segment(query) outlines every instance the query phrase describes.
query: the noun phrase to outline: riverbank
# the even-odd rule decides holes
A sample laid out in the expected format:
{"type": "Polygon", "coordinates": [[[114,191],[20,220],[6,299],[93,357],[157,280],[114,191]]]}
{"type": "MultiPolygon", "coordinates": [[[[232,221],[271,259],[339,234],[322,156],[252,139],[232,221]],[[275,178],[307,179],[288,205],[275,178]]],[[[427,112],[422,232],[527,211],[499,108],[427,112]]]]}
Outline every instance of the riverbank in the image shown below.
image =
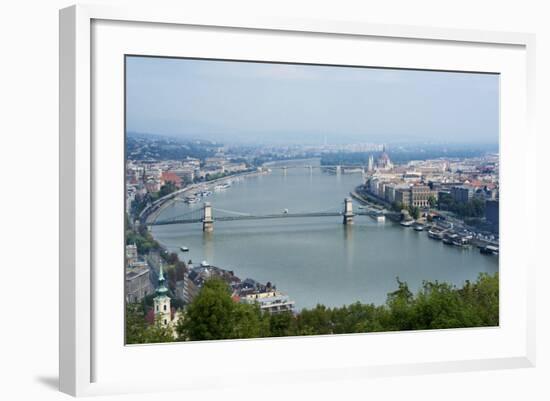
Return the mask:
{"type": "Polygon", "coordinates": [[[400,213],[390,211],[392,206],[375,198],[367,196],[363,193],[357,192],[361,186],[357,186],[354,190],[350,192],[350,196],[357,201],[363,205],[367,205],[375,209],[380,210],[387,210],[385,214],[386,217],[395,222],[399,222],[401,218],[400,213]]]}
{"type": "Polygon", "coordinates": [[[140,220],[145,222],[146,225],[152,223],[162,212],[165,208],[173,204],[178,196],[185,195],[191,192],[205,190],[213,190],[216,185],[226,183],[235,179],[245,178],[249,178],[270,173],[266,170],[261,170],[257,170],[233,174],[209,181],[199,183],[195,183],[171,193],[159,199],[148,208],[152,209],[145,213],[147,209],[145,209],[140,214],[140,220]]]}

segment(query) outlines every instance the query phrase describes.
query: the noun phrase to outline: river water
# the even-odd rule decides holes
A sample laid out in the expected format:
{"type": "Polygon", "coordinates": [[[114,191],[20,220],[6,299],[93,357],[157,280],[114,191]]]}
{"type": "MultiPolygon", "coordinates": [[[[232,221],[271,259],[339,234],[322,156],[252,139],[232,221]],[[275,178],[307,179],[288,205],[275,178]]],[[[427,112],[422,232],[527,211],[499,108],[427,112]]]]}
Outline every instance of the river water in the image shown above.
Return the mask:
{"type": "MultiPolygon", "coordinates": [[[[296,308],[314,307],[318,302],[330,306],[340,306],[358,301],[379,304],[385,303],[387,293],[397,288],[396,277],[407,282],[413,291],[419,290],[423,280],[449,282],[460,286],[467,280],[475,280],[480,272],[498,272],[498,257],[479,254],[478,248],[462,249],[428,238],[426,232],[418,232],[389,221],[378,223],[368,216],[355,216],[354,225],[343,226],[341,217],[314,217],[243,221],[215,222],[213,233],[203,233],[201,224],[153,226],[153,236],[170,251],[178,252],[181,260],[191,260],[196,264],[204,260],[215,266],[234,271],[241,279],[249,277],[264,283],[269,281],[296,301],[296,308]],[[183,253],[178,249],[182,246],[190,247],[190,252],[183,253]]],[[[214,208],[214,215],[223,213],[220,209],[240,213],[263,214],[281,213],[286,208],[289,213],[342,210],[344,199],[354,187],[361,183],[361,174],[331,174],[318,169],[292,168],[285,171],[274,168],[270,174],[246,178],[234,182],[230,188],[216,192],[206,199],[214,208]]],[[[202,203],[190,205],[179,202],[167,207],[160,215],[159,220],[202,208],[202,203]]]]}

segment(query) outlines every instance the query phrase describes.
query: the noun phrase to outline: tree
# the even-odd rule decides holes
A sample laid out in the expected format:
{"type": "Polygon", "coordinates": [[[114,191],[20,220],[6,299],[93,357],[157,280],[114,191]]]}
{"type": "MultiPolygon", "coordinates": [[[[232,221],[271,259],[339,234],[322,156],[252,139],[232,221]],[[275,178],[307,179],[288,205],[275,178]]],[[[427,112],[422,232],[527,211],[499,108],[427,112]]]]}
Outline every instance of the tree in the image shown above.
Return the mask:
{"type": "Polygon", "coordinates": [[[412,218],[416,220],[417,219],[420,217],[420,209],[418,206],[414,206],[410,205],[408,208],[410,214],[412,218]]]}
{"type": "Polygon", "coordinates": [[[263,314],[258,305],[237,303],[232,300],[228,285],[222,280],[218,278],[210,278],[205,283],[197,296],[188,307],[183,319],[179,322],[176,330],[181,338],[192,340],[206,340],[266,337],[270,335],[269,324],[269,315],[263,314]]]}
{"type": "Polygon", "coordinates": [[[264,336],[269,336],[269,324],[263,321],[261,311],[258,305],[251,304],[235,303],[232,313],[233,331],[230,338],[240,339],[241,338],[256,338],[264,336]]]}
{"type": "Polygon", "coordinates": [[[228,285],[222,280],[218,278],[211,278],[205,282],[198,295],[188,307],[185,314],[185,317],[177,327],[178,335],[191,340],[209,340],[233,338],[234,329],[233,324],[235,304],[231,297],[228,285]]]}
{"type": "Polygon", "coordinates": [[[172,328],[168,326],[165,326],[161,323],[160,318],[157,318],[153,324],[148,326],[146,332],[146,343],[158,343],[171,342],[175,341],[175,337],[174,337],[172,328]]]}
{"type": "Polygon", "coordinates": [[[435,208],[437,204],[437,200],[435,196],[432,194],[430,194],[428,198],[428,201],[430,208],[435,208]]]}
{"type": "Polygon", "coordinates": [[[463,303],[455,287],[445,283],[438,283],[424,282],[421,290],[417,295],[414,301],[413,310],[412,329],[418,330],[425,329],[465,327],[463,312],[464,312],[463,303]]]}
{"type": "Polygon", "coordinates": [[[158,198],[160,198],[169,194],[177,190],[177,188],[174,182],[170,181],[167,181],[160,189],[159,193],[158,194],[158,198]]]}
{"type": "Polygon", "coordinates": [[[296,323],[296,319],[292,313],[293,312],[281,312],[283,313],[276,314],[269,316],[269,335],[275,337],[288,336],[297,335],[296,323]]]}
{"type": "Polygon", "coordinates": [[[158,319],[151,325],[146,322],[143,305],[138,303],[129,303],[126,307],[126,344],[133,344],[156,343],[171,342],[175,340],[171,327],[163,326],[158,319]]]}
{"type": "Polygon", "coordinates": [[[318,304],[316,307],[310,310],[303,310],[297,317],[297,330],[299,335],[320,334],[333,334],[333,326],[331,318],[331,310],[325,306],[318,304]]]}
{"type": "Polygon", "coordinates": [[[458,291],[461,297],[464,301],[464,305],[467,327],[480,326],[499,326],[499,274],[490,275],[486,273],[481,273],[475,283],[470,283],[468,280],[465,285],[458,291]]]}
{"type": "Polygon", "coordinates": [[[412,308],[414,297],[407,284],[407,283],[401,281],[397,277],[398,286],[397,290],[388,294],[386,305],[389,310],[388,321],[384,322],[383,327],[387,330],[411,330],[415,328],[412,322],[412,308]]]}
{"type": "MultiPolygon", "coordinates": [[[[499,283],[498,274],[481,274],[475,282],[466,282],[461,289],[447,283],[425,282],[417,293],[413,294],[406,282],[397,279],[398,289],[388,294],[385,305],[363,304],[359,302],[346,306],[334,308],[318,305],[311,309],[303,309],[298,313],[286,312],[272,315],[262,312],[257,304],[234,303],[230,296],[229,286],[219,278],[209,279],[204,285],[199,294],[188,308],[183,320],[179,321],[177,329],[179,340],[206,340],[279,336],[332,334],[473,327],[494,326],[499,325],[499,283]]],[[[144,329],[143,320],[143,312],[139,308],[128,314],[127,329],[128,342],[133,339],[134,343],[170,341],[170,335],[164,331],[162,326],[149,326],[144,329]]]]}
{"type": "Polygon", "coordinates": [[[146,332],[147,328],[147,324],[143,310],[142,305],[138,303],[128,303],[126,306],[126,310],[125,335],[127,344],[141,344],[146,342],[147,337],[146,332]]]}
{"type": "Polygon", "coordinates": [[[402,203],[397,201],[394,201],[392,204],[392,209],[397,212],[401,212],[402,209],[403,211],[403,207],[404,207],[402,203]]]}

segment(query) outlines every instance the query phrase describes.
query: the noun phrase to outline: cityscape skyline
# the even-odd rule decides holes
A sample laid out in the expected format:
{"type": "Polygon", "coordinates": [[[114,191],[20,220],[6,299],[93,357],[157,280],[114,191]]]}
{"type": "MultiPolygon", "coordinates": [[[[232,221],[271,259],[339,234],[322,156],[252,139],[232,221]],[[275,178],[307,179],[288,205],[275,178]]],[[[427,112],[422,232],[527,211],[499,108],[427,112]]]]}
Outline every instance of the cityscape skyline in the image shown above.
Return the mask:
{"type": "Polygon", "coordinates": [[[498,144],[499,126],[499,75],[489,74],[308,65],[164,58],[128,56],[126,60],[126,126],[128,132],[140,132],[186,138],[200,138],[237,143],[335,144],[349,142],[406,142],[498,144]]]}
{"type": "Polygon", "coordinates": [[[498,75],[287,64],[159,58],[126,57],[125,148],[125,257],[126,343],[131,344],[457,328],[499,326],[500,183],[498,75]]]}

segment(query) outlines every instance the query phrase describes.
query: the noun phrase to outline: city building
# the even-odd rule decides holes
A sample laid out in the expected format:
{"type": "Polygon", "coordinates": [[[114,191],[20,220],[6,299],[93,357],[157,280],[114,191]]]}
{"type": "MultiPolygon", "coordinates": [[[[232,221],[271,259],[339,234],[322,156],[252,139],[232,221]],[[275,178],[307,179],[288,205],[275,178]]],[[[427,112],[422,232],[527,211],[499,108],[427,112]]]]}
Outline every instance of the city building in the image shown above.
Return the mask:
{"type": "Polygon", "coordinates": [[[285,312],[293,312],[295,301],[290,300],[288,296],[276,290],[266,290],[268,291],[256,292],[245,295],[240,298],[241,302],[251,304],[257,303],[262,311],[274,314],[285,312]]]}
{"type": "Polygon", "coordinates": [[[168,182],[172,182],[178,189],[182,187],[182,181],[181,177],[176,174],[175,172],[169,171],[163,171],[161,175],[161,185],[164,185],[168,183],[168,182]]]}
{"type": "Polygon", "coordinates": [[[199,289],[190,278],[186,275],[183,279],[176,281],[175,296],[183,301],[187,304],[191,303],[194,298],[198,295],[199,289]]]}
{"type": "Polygon", "coordinates": [[[407,207],[410,206],[411,202],[411,193],[410,189],[406,188],[399,188],[395,190],[395,202],[399,203],[403,205],[403,207],[407,207]]]}
{"type": "Polygon", "coordinates": [[[392,203],[395,201],[395,193],[397,186],[395,183],[388,183],[385,187],[384,199],[389,202],[392,203]]]}
{"type": "Polygon", "coordinates": [[[146,296],[152,292],[152,288],[150,278],[150,270],[145,262],[136,262],[127,267],[125,273],[126,295],[127,302],[133,303],[141,301],[146,296]]]}
{"type": "Polygon", "coordinates": [[[378,158],[377,163],[377,167],[380,169],[390,169],[394,166],[393,165],[386,150],[385,146],[384,146],[381,154],[378,158]]]}
{"type": "Polygon", "coordinates": [[[496,231],[498,231],[499,225],[499,201],[497,200],[487,200],[485,206],[485,216],[488,222],[492,224],[496,231]]]}
{"type": "Polygon", "coordinates": [[[178,176],[183,183],[192,183],[194,180],[195,176],[195,172],[197,168],[191,165],[187,165],[189,166],[185,166],[171,170],[172,173],[178,176]]]}
{"type": "Polygon", "coordinates": [[[454,201],[460,203],[466,203],[472,199],[473,195],[473,188],[465,185],[461,185],[463,186],[453,186],[451,189],[451,195],[454,201]]]}
{"type": "Polygon", "coordinates": [[[137,245],[135,244],[129,244],[127,245],[126,246],[126,259],[127,265],[130,265],[138,261],[138,254],[137,245]]]}
{"type": "Polygon", "coordinates": [[[236,172],[245,171],[247,168],[245,163],[228,163],[223,166],[223,171],[226,173],[232,173],[236,172]]]}
{"type": "Polygon", "coordinates": [[[429,200],[433,193],[428,185],[413,185],[410,189],[410,205],[418,207],[429,207],[430,205],[429,200]]]}
{"type": "Polygon", "coordinates": [[[369,154],[367,170],[368,172],[372,172],[374,169],[374,159],[372,153],[370,156],[369,154]]]}

